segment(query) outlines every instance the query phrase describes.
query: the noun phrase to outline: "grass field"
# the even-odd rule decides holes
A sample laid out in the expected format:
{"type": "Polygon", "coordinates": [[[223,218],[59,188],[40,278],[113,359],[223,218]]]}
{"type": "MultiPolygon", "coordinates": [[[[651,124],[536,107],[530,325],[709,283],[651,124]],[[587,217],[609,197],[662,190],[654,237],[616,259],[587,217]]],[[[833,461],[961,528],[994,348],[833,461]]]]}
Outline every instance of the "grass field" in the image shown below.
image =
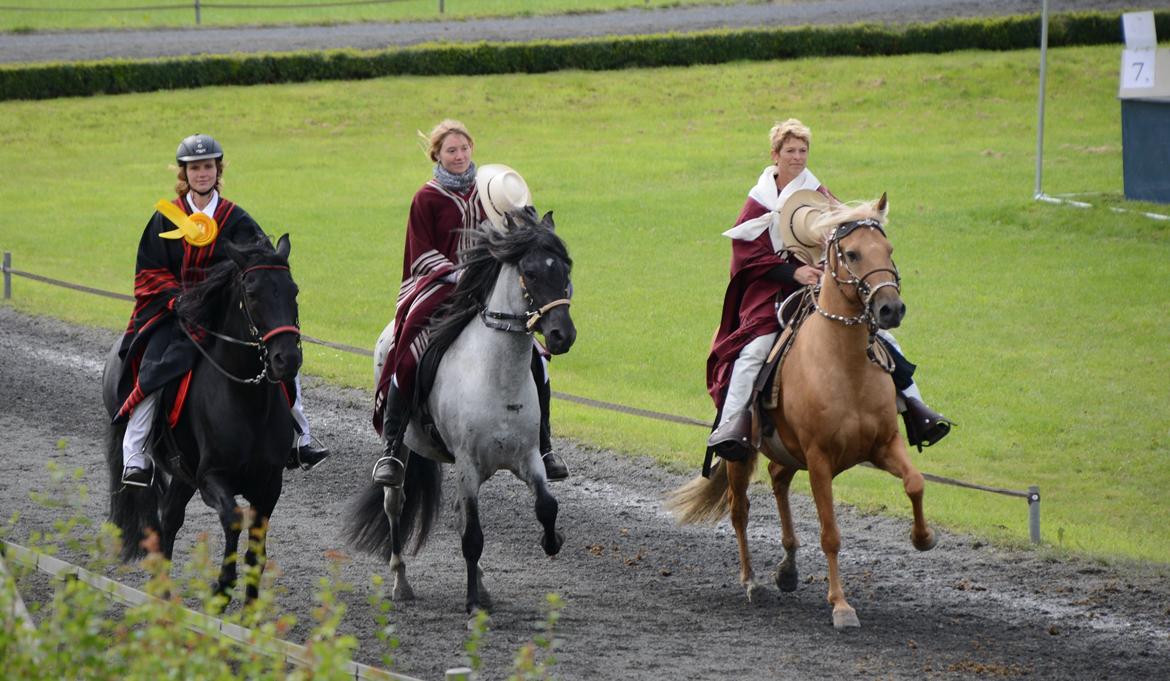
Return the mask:
{"type": "MultiPolygon", "coordinates": [[[[461,19],[593,12],[629,8],[648,8],[692,5],[745,4],[742,0],[732,3],[715,0],[442,0],[396,0],[356,2],[346,5],[333,0],[264,0],[260,2],[237,1],[227,2],[208,2],[200,10],[200,26],[221,26],[296,24],[335,24],[359,22],[461,19]]],[[[189,27],[195,26],[195,0],[19,0],[4,4],[10,7],[33,8],[20,10],[0,7],[0,31],[189,27]]]]}
{"type": "MultiPolygon", "coordinates": [[[[1170,247],[1170,223],[1097,208],[1082,210],[1033,202],[1037,55],[1036,51],[865,59],[828,59],[655,70],[463,78],[401,78],[0,104],[0,249],[14,252],[15,268],[129,293],[135,245],[154,202],[170,193],[172,149],[189,132],[211,132],[226,146],[227,192],[274,235],[289,230],[306,334],[369,348],[393,310],[409,199],[431,172],[414,134],[448,114],[462,118],[477,136],[477,161],[508,163],[526,175],[540,209],[552,209],[574,258],[576,346],[553,363],[554,390],[707,420],[714,412],[704,390],[704,362],[727,278],[728,242],[722,238],[767,159],[767,130],[775,119],[796,115],[814,129],[810,167],[843,199],[891,194],[891,231],[909,312],[899,335],[929,401],[961,424],[947,441],[915,457],[923,471],[1010,489],[1041,487],[1044,541],[1060,550],[1170,562],[1170,513],[1160,497],[1170,486],[1170,293],[1163,284],[1170,247]]],[[[1086,192],[1102,207],[1123,205],[1116,47],[1056,49],[1050,55],[1045,187],[1049,193],[1086,192]]],[[[555,402],[554,432],[698,471],[706,431],[555,402]]],[[[927,490],[927,513],[938,524],[1005,541],[1027,541],[1025,501],[933,484],[927,490]]],[[[130,306],[18,279],[12,305],[91,324],[122,329],[130,306]]],[[[906,516],[909,507],[895,478],[861,468],[837,478],[836,500],[906,516]]],[[[369,386],[367,359],[306,345],[306,371],[344,384],[369,386]]]]}

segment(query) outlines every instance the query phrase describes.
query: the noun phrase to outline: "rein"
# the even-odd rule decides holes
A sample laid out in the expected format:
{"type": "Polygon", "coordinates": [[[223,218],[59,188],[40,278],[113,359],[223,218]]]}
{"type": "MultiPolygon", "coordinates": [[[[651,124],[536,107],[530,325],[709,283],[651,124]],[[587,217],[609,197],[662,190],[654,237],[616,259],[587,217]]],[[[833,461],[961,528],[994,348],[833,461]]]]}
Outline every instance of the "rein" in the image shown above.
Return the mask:
{"type": "MultiPolygon", "coordinates": [[[[194,324],[196,328],[221,340],[238,345],[257,348],[261,368],[258,374],[251,378],[240,378],[223,368],[193,336],[187,325],[180,318],[179,325],[185,335],[192,341],[203,356],[218,372],[234,382],[250,385],[258,385],[265,379],[272,383],[280,383],[268,376],[268,358],[267,343],[273,338],[284,333],[294,333],[299,337],[302,333],[297,325],[282,325],[261,334],[256,325],[245,295],[241,295],[240,308],[244,313],[253,341],[243,340],[194,324]]],[[[290,267],[283,265],[257,265],[241,270],[238,280],[242,290],[243,279],[248,273],[257,270],[281,270],[288,271],[290,267]]]]}

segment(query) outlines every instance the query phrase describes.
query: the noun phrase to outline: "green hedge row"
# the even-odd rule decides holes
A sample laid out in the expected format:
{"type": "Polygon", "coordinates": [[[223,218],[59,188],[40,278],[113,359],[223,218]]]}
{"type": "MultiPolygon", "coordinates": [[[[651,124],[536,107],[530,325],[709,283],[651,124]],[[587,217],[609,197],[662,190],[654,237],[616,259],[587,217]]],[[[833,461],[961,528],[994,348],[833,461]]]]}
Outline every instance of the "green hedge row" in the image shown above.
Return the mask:
{"type": "MultiPolygon", "coordinates": [[[[738,60],[767,60],[820,56],[878,56],[917,53],[938,53],[965,49],[1004,50],[1033,48],[1039,46],[1040,16],[1018,16],[998,18],[954,20],[912,26],[883,26],[867,24],[728,31],[520,43],[487,43],[414,47],[370,52],[348,51],[286,53],[258,56],[236,55],[137,61],[109,61],[7,66],[0,69],[0,100],[113,94],[211,86],[361,79],[396,75],[462,75],[508,73],[535,73],[569,69],[596,70],[720,63],[738,60]]],[[[1050,16],[1049,46],[1061,46],[1121,43],[1120,13],[1077,13],[1050,16]]],[[[1155,13],[1157,32],[1170,36],[1170,10],[1155,13]]]]}

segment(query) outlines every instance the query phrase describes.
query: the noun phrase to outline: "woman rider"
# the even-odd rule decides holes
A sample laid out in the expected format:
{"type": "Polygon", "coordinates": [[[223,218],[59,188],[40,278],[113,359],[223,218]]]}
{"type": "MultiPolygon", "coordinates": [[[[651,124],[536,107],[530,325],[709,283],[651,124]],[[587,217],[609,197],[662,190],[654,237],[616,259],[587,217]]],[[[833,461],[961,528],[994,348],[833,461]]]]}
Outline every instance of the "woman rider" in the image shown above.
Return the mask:
{"type": "MultiPolygon", "coordinates": [[[[178,167],[175,205],[186,214],[202,213],[215,219],[219,233],[211,243],[198,247],[182,239],[160,238],[160,234],[175,228],[160,212],[155,212],[145,228],[138,247],[134,290],[136,303],[119,351],[124,363],[117,396],[121,406],[113,421],[128,421],[123,441],[123,484],[134,486],[148,486],[152,478],[149,436],[157,405],[157,391],[190,370],[196,363],[198,350],[178,328],[173,309],[179,294],[202,278],[201,272],[226,256],[215,246],[222,238],[241,245],[268,238],[247,212],[221,195],[224,153],[219,143],[209,135],[195,134],[182,140],[175,155],[178,167]]],[[[292,414],[300,432],[290,453],[289,467],[311,468],[329,456],[329,450],[313,446],[304,410],[298,374],[292,414]]]]}
{"type": "MultiPolygon", "coordinates": [[[[719,455],[735,461],[751,454],[751,421],[750,400],[754,382],[780,330],[775,305],[802,286],[815,285],[823,272],[818,266],[801,263],[784,251],[775,252],[768,229],[745,229],[745,223],[782,208],[788,197],[799,190],[815,190],[836,203],[836,197],[806,168],[812,132],[795,118],[776,124],[770,131],[771,157],[774,164],[766,167],[750,192],[733,229],[723,233],[732,239],[731,279],[726,290],[721,320],[708,360],[707,377],[708,389],[719,411],[718,423],[706,444],[719,455]]],[[[919,447],[932,445],[949,433],[951,422],[925,405],[916,385],[908,377],[898,389],[909,442],[919,447]]],[[[888,334],[882,334],[899,363],[911,372],[914,367],[903,358],[888,334]]]]}
{"type": "MultiPolygon", "coordinates": [[[[468,232],[479,228],[485,218],[497,218],[513,206],[492,206],[486,211],[480,189],[484,177],[477,178],[477,168],[473,160],[474,144],[472,136],[461,122],[449,118],[439,123],[426,138],[434,175],[413,197],[408,218],[402,278],[392,330],[393,336],[379,379],[376,393],[374,423],[383,438],[384,454],[376,463],[372,475],[374,482],[383,486],[400,487],[404,481],[409,452],[402,447],[402,437],[409,419],[417,368],[429,340],[427,327],[434,312],[453,293],[458,274],[459,254],[468,241],[468,232]]],[[[559,480],[568,477],[568,470],[552,450],[549,423],[550,392],[547,375],[538,352],[534,350],[533,368],[541,409],[540,448],[548,480],[559,480]]],[[[506,168],[507,177],[501,177],[520,187],[527,198],[527,187],[516,172],[506,168]]]]}

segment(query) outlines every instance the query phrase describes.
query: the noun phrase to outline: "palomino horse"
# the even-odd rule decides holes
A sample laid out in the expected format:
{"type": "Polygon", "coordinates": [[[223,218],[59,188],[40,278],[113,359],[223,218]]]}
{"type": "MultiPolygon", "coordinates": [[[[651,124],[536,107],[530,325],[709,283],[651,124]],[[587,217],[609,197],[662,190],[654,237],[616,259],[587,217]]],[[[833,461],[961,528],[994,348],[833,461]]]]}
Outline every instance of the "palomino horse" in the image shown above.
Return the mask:
{"type": "MultiPolygon", "coordinates": [[[[865,461],[902,479],[913,509],[912,544],[921,551],[932,549],[936,540],[922,513],[923,477],[911,462],[898,428],[895,390],[891,375],[869,356],[880,355],[875,336],[878,330],[898,327],[905,312],[891,246],[883,230],[888,203],[884,194],[876,203],[840,207],[817,220],[816,230],[826,241],[827,269],[815,291],[814,311],[800,327],[781,367],[780,396],[773,414],[777,433],[761,442],[760,449],[770,461],[769,471],[780,518],[785,556],[778,569],[775,582],[782,591],[794,591],[797,585],[796,550],[798,546],[788,499],[790,484],[797,470],[807,469],[821,528],[821,543],[829,571],[828,599],[833,608],[833,624],[838,629],[859,626],[859,620],[843,594],[838,563],[840,536],[834,517],[832,479],[841,472],[865,461]]],[[[669,502],[681,522],[716,522],[730,511],[739,546],[740,580],[750,599],[755,585],[746,535],[749,501],[746,493],[759,457],[755,453],[743,461],[719,461],[713,468],[710,479],[699,477],[675,491],[669,502]]]]}
{"type": "Polygon", "coordinates": [[[406,432],[405,444],[412,451],[403,488],[382,487],[371,484],[356,501],[345,531],[352,547],[388,559],[393,576],[392,599],[413,599],[401,553],[404,543],[413,536],[415,552],[421,548],[438,511],[442,477],[438,462],[453,464],[460,497],[462,549],[467,571],[466,611],[491,607],[478,563],[483,547],[478,488],[497,471],[505,468],[526,483],[535,496],[535,513],[543,528],[540,544],[547,556],[558,554],[564,538],[556,528],[558,504],[550,492],[539,450],[540,409],[532,369],[534,331],[540,330],[552,354],[568,352],[577,335],[569,313],[571,259],[561,239],[555,235],[551,212],[539,220],[531,208],[506,215],[506,229],[485,228],[470,233],[471,243],[461,254],[463,272],[452,298],[439,310],[432,328],[432,346],[444,346],[447,338],[454,338],[440,361],[426,404],[446,452],[422,431],[416,414],[406,432]]]}
{"type": "MultiPolygon", "coordinates": [[[[159,408],[152,435],[156,477],[150,486],[142,488],[121,485],[123,425],[109,427],[107,449],[111,496],[110,519],[122,532],[124,561],[143,556],[142,540],[150,530],[159,532],[162,553],[169,561],[190,500],[197,490],[206,504],[218,513],[225,541],[223,562],[215,591],[226,596],[237,580],[236,556],[243,518],[235,498],[239,494],[249,501],[255,516],[245,563],[263,569],[265,532],[282,489],[282,476],[291,446],[294,429],[288,400],[280,382],[293,380],[301,365],[296,288],[288,267],[290,242],[285,234],[275,249],[265,240],[250,245],[235,245],[223,239],[216,245],[230,256],[207,269],[204,281],[185,291],[176,307],[179,326],[192,337],[207,337],[200,349],[204,356],[192,372],[184,412],[173,430],[168,427],[166,409],[159,408]]],[[[116,342],[107,358],[103,379],[103,400],[111,417],[119,409],[115,395],[122,362],[116,342]]],[[[258,596],[258,583],[248,582],[246,592],[249,602],[258,596]]]]}

